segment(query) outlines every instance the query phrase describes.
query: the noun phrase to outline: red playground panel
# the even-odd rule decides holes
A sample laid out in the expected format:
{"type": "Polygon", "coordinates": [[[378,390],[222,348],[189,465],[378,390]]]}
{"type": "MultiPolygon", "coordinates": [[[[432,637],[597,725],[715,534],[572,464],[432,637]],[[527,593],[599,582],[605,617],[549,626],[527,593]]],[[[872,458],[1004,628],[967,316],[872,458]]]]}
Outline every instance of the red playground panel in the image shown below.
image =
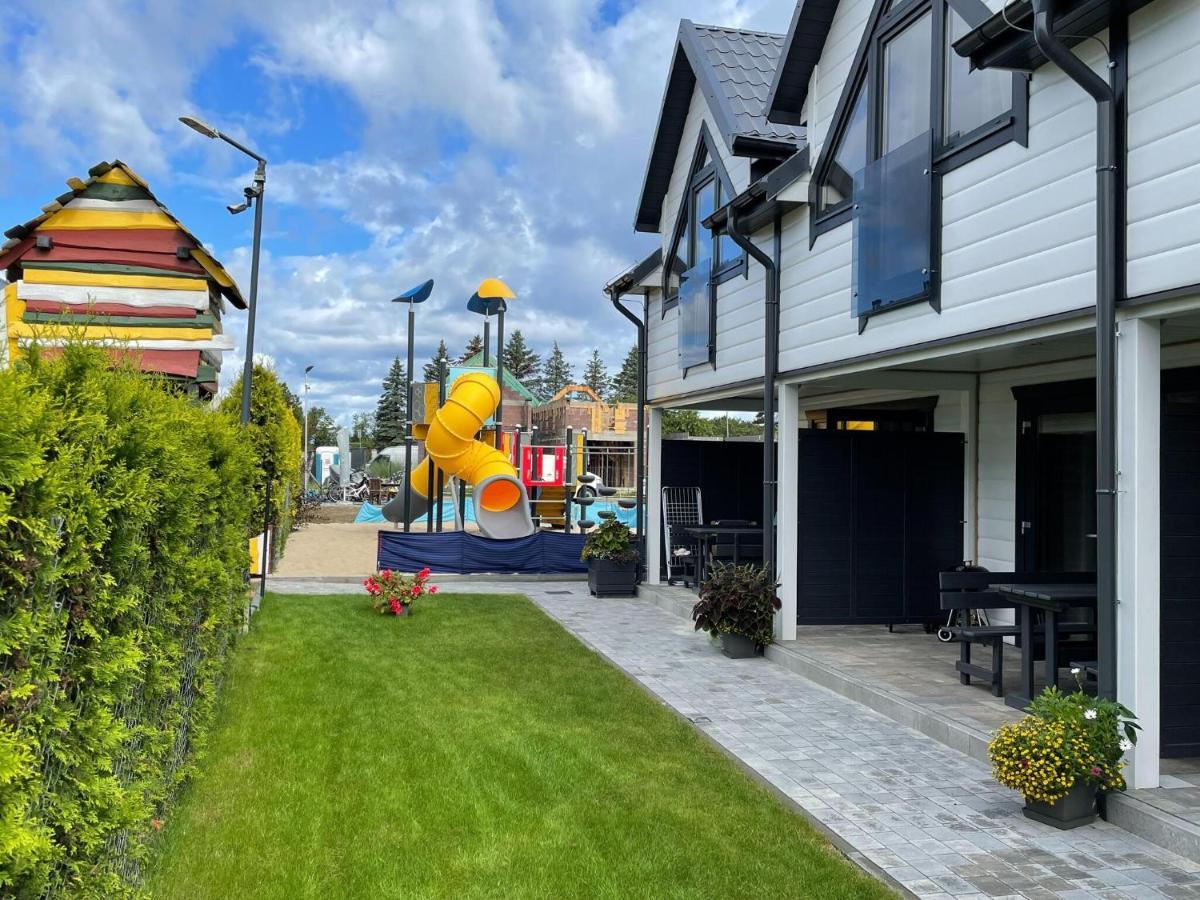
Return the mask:
{"type": "Polygon", "coordinates": [[[520,469],[522,481],[526,487],[537,487],[560,486],[564,485],[565,459],[566,455],[564,447],[526,446],[521,448],[522,456],[520,469]]]}

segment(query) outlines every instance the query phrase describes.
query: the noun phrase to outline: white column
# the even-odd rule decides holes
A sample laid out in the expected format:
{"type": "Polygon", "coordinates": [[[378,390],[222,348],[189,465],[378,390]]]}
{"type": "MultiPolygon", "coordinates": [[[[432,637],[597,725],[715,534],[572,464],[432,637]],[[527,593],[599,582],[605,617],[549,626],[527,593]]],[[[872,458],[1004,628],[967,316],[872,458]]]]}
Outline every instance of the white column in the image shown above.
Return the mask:
{"type": "Polygon", "coordinates": [[[1157,321],[1128,319],[1121,322],[1117,350],[1118,460],[1118,606],[1117,615],[1118,699],[1137,715],[1142,728],[1136,750],[1127,757],[1131,764],[1127,775],[1131,789],[1159,786],[1160,723],[1160,449],[1160,328],[1157,321]]]}
{"type": "Polygon", "coordinates": [[[797,634],[798,582],[799,455],[800,404],[798,386],[782,384],[779,388],[779,427],[777,469],[777,542],[776,557],[782,607],[776,616],[776,637],[781,640],[795,640],[797,634]]]}
{"type": "Polygon", "coordinates": [[[978,565],[978,446],[979,434],[978,411],[978,378],[975,385],[969,389],[961,392],[962,426],[965,439],[964,482],[964,542],[963,559],[978,565]]]}
{"type": "Polygon", "coordinates": [[[662,537],[661,536],[662,520],[661,499],[662,477],[662,433],[663,409],[651,407],[648,411],[647,456],[646,473],[647,482],[646,513],[647,563],[646,584],[656,585],[660,583],[662,537]]]}

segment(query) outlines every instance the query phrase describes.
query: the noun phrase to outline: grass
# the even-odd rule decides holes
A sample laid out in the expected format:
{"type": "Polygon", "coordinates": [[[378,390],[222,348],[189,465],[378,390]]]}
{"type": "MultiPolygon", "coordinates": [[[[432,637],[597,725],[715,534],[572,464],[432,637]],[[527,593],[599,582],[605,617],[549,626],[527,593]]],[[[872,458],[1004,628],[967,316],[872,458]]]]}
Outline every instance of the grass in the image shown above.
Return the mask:
{"type": "Polygon", "coordinates": [[[837,854],[803,819],[788,810],[682,722],[521,597],[442,594],[423,600],[413,618],[377,617],[362,596],[269,596],[250,634],[240,643],[203,770],[163,830],[147,886],[157,898],[616,897],[764,897],[875,898],[892,894],[837,854]]]}

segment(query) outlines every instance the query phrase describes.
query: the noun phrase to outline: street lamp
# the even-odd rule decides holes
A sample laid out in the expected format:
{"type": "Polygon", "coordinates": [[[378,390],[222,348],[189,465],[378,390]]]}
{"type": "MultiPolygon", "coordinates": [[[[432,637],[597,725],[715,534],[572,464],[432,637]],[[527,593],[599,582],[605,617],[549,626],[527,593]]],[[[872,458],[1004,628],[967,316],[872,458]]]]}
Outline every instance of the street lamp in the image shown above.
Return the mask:
{"type": "Polygon", "coordinates": [[[308,407],[309,387],[308,375],[314,369],[316,365],[308,365],[304,370],[304,406],[303,421],[304,429],[302,461],[304,490],[307,491],[310,476],[309,461],[309,424],[308,407]]]}
{"type": "Polygon", "coordinates": [[[248,302],[248,317],[242,391],[241,423],[249,423],[256,311],[262,221],[263,215],[262,209],[266,164],[265,158],[242,144],[199,119],[191,116],[180,116],[179,121],[206,138],[222,140],[256,161],[256,166],[252,186],[244,188],[244,202],[227,206],[228,211],[235,215],[244,211],[253,205],[255,209],[252,252],[250,292],[248,302]]]}
{"type": "Polygon", "coordinates": [[[393,298],[391,302],[395,303],[399,302],[408,304],[407,322],[407,358],[406,381],[405,432],[405,468],[403,505],[404,531],[408,533],[411,529],[411,506],[412,434],[412,389],[414,364],[415,305],[425,301],[431,294],[434,284],[432,278],[393,298]]]}

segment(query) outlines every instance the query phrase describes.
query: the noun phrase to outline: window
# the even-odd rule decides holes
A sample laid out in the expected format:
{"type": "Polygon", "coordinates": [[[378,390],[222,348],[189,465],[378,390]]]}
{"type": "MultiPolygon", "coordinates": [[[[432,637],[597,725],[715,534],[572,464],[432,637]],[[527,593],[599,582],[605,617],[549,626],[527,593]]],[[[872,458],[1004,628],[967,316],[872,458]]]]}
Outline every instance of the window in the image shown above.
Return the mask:
{"type": "Polygon", "coordinates": [[[664,270],[664,312],[678,304],[681,276],[692,271],[701,261],[708,260],[711,272],[711,285],[716,285],[746,272],[746,255],[728,235],[715,235],[701,223],[733,197],[732,184],[711,147],[711,138],[706,127],[702,127],[702,133],[695,153],[687,190],[678,215],[675,234],[664,270]]]}
{"type": "Polygon", "coordinates": [[[969,62],[953,52],[952,43],[969,29],[965,21],[943,0],[877,0],[829,131],[826,148],[815,166],[811,199],[815,212],[812,237],[851,220],[853,181],[865,167],[928,133],[935,177],[1011,140],[1026,140],[1027,81],[1024,75],[992,70],[970,71],[969,62]]]}

